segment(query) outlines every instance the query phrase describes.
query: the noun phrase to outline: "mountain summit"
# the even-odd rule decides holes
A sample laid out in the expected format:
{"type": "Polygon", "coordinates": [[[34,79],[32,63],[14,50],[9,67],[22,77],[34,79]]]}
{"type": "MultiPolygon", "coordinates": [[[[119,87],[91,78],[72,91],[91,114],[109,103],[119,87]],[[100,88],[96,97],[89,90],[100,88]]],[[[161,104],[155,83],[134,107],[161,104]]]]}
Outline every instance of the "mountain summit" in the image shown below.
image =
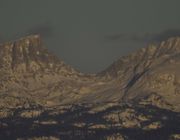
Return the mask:
{"type": "Polygon", "coordinates": [[[174,37],[176,38],[171,38],[158,44],[152,44],[135,52],[121,58],[115,62],[109,67],[105,70],[98,74],[96,76],[105,77],[108,79],[116,79],[120,83],[123,94],[123,100],[128,99],[135,100],[140,99],[152,93],[155,93],[162,97],[165,102],[171,102],[171,104],[177,104],[173,107],[180,109],[180,102],[176,100],[180,97],[179,90],[180,72],[179,74],[180,66],[180,37],[174,37]]]}
{"type": "Polygon", "coordinates": [[[168,140],[174,140],[180,136],[180,71],[180,37],[171,38],[158,44],[151,44],[146,47],[121,58],[100,73],[92,75],[83,74],[75,70],[71,67],[55,56],[46,49],[38,35],[33,35],[0,45],[0,135],[0,139],[54,139],[105,139],[109,140],[113,139],[132,140],[149,139],[168,140]]]}
{"type": "Polygon", "coordinates": [[[123,57],[116,61],[109,67],[97,75],[102,76],[108,75],[113,77],[117,77],[117,75],[121,74],[121,72],[129,67],[131,67],[132,68],[128,70],[137,70],[139,67],[140,66],[144,67],[144,69],[151,66],[157,59],[162,59],[169,56],[175,55],[179,53],[180,53],[180,37],[173,37],[175,38],[171,38],[158,44],[151,44],[144,48],[142,48],[135,52],[123,57]]]}
{"type": "Polygon", "coordinates": [[[76,73],[74,69],[73,69],[69,66],[64,64],[64,62],[60,60],[54,55],[47,50],[44,46],[42,41],[39,35],[31,35],[21,39],[3,44],[0,45],[0,53],[1,51],[0,57],[2,58],[0,64],[1,64],[1,68],[0,69],[10,70],[10,71],[22,73],[26,72],[51,71],[56,72],[60,72],[61,70],[68,72],[76,73]]]}

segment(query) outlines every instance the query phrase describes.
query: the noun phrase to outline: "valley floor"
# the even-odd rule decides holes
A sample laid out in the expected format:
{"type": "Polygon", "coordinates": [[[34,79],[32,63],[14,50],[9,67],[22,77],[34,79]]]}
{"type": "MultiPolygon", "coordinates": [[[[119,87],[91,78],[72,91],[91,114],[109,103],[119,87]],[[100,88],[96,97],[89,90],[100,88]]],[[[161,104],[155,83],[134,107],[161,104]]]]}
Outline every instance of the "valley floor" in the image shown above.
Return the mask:
{"type": "Polygon", "coordinates": [[[109,140],[176,140],[180,139],[180,113],[158,108],[154,106],[148,105],[137,105],[114,103],[107,103],[105,104],[82,104],[76,105],[56,106],[51,108],[35,107],[28,108],[10,109],[1,109],[1,115],[3,111],[5,117],[1,116],[0,121],[0,139],[4,139],[33,140],[46,140],[50,139],[55,140],[109,140]],[[11,115],[7,115],[9,112],[11,115]]]}

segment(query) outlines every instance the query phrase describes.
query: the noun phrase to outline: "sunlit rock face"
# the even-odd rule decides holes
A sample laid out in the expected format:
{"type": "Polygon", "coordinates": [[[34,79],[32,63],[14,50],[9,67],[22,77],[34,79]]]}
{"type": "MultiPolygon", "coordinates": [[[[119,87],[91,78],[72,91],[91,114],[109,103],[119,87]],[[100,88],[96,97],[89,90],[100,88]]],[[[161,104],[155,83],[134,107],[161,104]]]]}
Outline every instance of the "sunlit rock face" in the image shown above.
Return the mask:
{"type": "Polygon", "coordinates": [[[98,74],[96,76],[103,77],[106,79],[115,79],[119,82],[119,86],[122,86],[122,91],[124,94],[124,99],[129,100],[137,100],[144,97],[149,94],[155,93],[161,96],[166,100],[172,104],[177,104],[173,106],[177,109],[179,109],[180,102],[176,100],[180,98],[179,94],[179,89],[180,71],[179,73],[180,67],[180,40],[179,36],[174,38],[171,38],[158,44],[153,44],[139,50],[127,56],[125,56],[115,62],[109,67],[105,70],[98,74]]]}
{"type": "Polygon", "coordinates": [[[43,45],[42,41],[38,35],[32,35],[15,41],[3,44],[0,45],[1,53],[1,62],[1,66],[14,72],[26,72],[49,71],[60,72],[61,69],[66,69],[66,71],[72,72],[76,72],[69,66],[65,66],[65,64],[55,56],[46,49],[43,45]]]}
{"type": "Polygon", "coordinates": [[[151,44],[116,61],[106,69],[97,74],[84,74],[72,68],[47,50],[44,45],[39,35],[33,35],[0,45],[0,131],[0,139],[69,139],[123,139],[127,140],[154,139],[162,140],[175,138],[179,136],[180,124],[180,70],[180,37],[171,38],[158,44],[151,44]],[[157,130],[158,134],[155,132],[157,130]]]}

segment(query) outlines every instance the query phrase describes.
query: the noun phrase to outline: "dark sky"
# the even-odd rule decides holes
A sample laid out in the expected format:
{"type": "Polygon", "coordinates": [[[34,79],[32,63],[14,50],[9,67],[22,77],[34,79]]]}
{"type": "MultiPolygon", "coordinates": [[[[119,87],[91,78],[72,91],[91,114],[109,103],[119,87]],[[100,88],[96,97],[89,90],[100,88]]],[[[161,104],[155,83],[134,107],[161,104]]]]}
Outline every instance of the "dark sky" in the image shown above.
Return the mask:
{"type": "Polygon", "coordinates": [[[164,40],[172,36],[180,36],[180,0],[101,0],[0,0],[0,42],[17,39],[18,38],[29,34],[40,33],[48,49],[58,55],[62,60],[83,72],[94,73],[103,70],[118,58],[142,47],[147,43],[164,40]]]}

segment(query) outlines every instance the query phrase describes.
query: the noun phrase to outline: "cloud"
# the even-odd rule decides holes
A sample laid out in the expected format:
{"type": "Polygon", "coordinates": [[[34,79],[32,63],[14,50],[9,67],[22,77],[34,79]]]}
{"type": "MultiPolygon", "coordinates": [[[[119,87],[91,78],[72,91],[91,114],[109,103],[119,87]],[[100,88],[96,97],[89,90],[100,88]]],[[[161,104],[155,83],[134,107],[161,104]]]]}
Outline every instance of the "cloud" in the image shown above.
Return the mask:
{"type": "Polygon", "coordinates": [[[53,27],[49,24],[41,24],[37,25],[33,27],[26,31],[28,32],[25,33],[30,34],[39,34],[41,37],[46,38],[52,37],[54,33],[53,27]]]}
{"type": "Polygon", "coordinates": [[[149,34],[131,34],[122,33],[118,34],[115,34],[107,35],[103,38],[105,38],[105,40],[112,41],[130,41],[141,42],[145,42],[151,39],[151,35],[149,34]]]}
{"type": "Polygon", "coordinates": [[[163,31],[159,33],[154,33],[138,34],[129,34],[123,33],[115,34],[107,35],[103,38],[106,40],[109,41],[126,41],[143,42],[147,43],[152,42],[160,42],[164,40],[166,40],[171,37],[175,37],[180,36],[180,29],[169,29],[164,31],[163,31]]]}
{"type": "Polygon", "coordinates": [[[151,40],[154,41],[160,42],[161,41],[166,40],[171,37],[175,37],[180,36],[180,29],[168,29],[170,30],[166,30],[158,34],[156,34],[152,35],[152,36],[151,40]]]}

